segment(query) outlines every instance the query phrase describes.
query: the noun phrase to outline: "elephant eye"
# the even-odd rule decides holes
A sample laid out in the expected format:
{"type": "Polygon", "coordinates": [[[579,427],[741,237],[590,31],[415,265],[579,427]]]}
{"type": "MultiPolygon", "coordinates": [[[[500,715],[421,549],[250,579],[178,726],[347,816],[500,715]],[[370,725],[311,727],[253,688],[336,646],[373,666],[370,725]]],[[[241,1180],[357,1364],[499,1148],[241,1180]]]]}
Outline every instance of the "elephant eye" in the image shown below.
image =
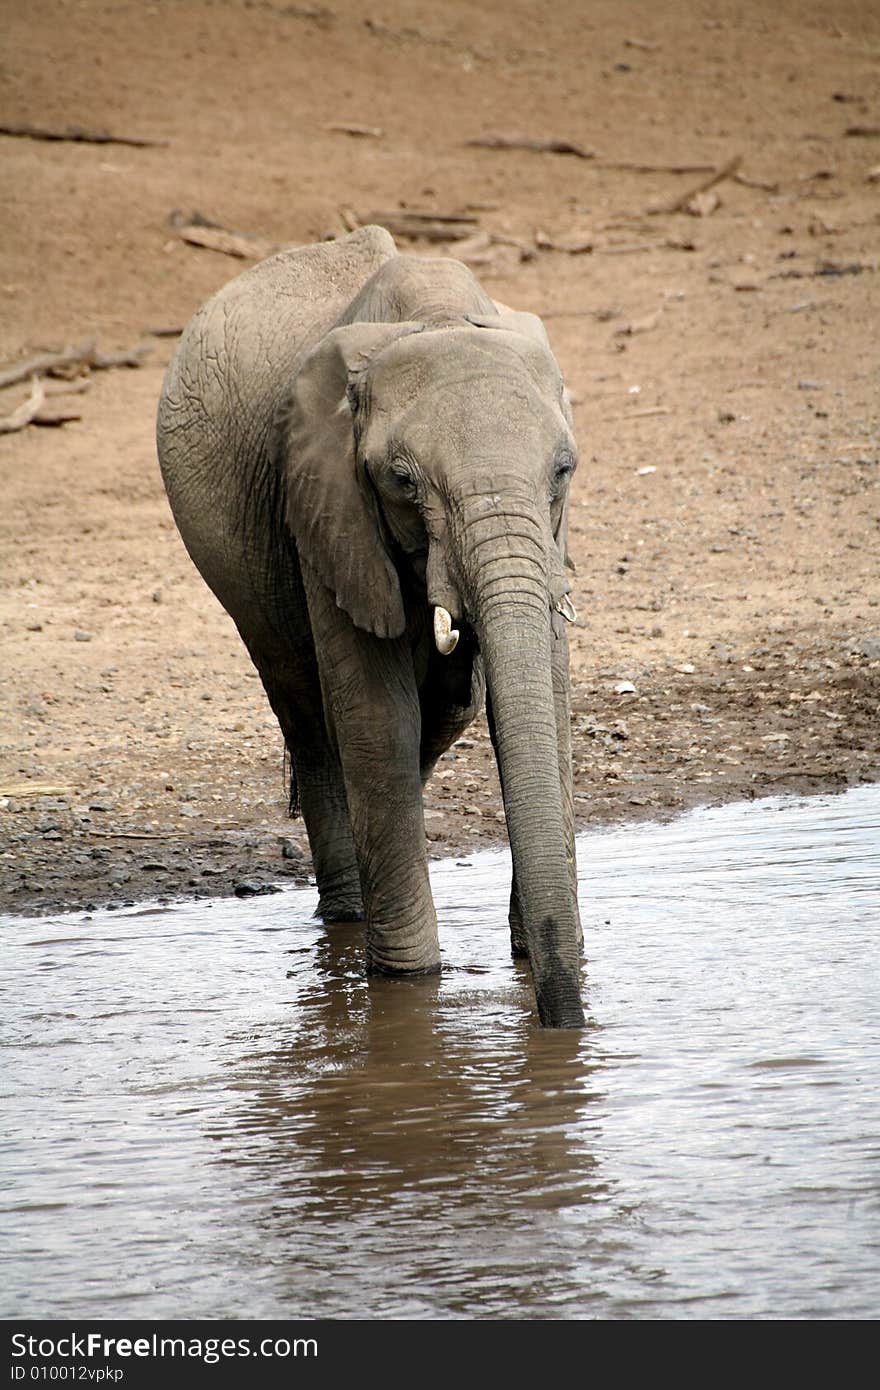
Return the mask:
{"type": "Polygon", "coordinates": [[[400,466],[390,468],[389,477],[394,492],[403,497],[410,498],[415,498],[417,494],[417,485],[415,480],[409,472],[400,466]]]}
{"type": "Polygon", "coordinates": [[[558,494],[566,485],[575,470],[576,460],[569,455],[557,460],[553,473],[553,478],[554,492],[558,494]]]}

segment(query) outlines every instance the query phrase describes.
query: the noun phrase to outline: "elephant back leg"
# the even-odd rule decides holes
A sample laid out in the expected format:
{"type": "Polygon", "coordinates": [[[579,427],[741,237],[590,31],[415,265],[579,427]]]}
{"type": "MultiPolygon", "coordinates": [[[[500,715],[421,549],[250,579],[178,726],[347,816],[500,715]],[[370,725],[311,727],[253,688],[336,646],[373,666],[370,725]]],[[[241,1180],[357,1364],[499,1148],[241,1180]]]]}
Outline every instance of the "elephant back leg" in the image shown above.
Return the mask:
{"type": "Polygon", "coordinates": [[[317,914],[325,923],[364,920],[361,886],[340,761],[327,732],[313,645],[310,639],[286,644],[283,650],[251,649],[251,655],[283,735],[291,766],[291,812],[298,806],[306,826],[319,895],[317,914]]]}

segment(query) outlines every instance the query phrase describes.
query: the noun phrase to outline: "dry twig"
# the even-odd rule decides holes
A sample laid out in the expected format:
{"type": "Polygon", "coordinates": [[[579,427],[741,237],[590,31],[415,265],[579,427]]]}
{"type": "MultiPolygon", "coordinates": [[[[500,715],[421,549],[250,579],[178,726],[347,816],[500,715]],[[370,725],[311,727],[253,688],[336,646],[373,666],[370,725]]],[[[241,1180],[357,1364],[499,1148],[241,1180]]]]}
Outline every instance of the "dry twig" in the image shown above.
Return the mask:
{"type": "Polygon", "coordinates": [[[178,234],[185,243],[242,259],[260,261],[282,249],[280,245],[258,238],[252,238],[217,227],[190,224],[178,227],[178,234]]]}
{"type": "Polygon", "coordinates": [[[40,376],[73,367],[79,368],[86,364],[96,345],[94,339],[88,339],[76,345],[70,346],[59,352],[40,354],[4,369],[0,370],[0,389],[26,380],[30,377],[40,376]]]}
{"type": "Polygon", "coordinates": [[[33,421],[45,401],[45,395],[42,384],[38,378],[34,377],[29,398],[13,410],[8,416],[0,417],[0,434],[12,433],[23,429],[33,421]]]}
{"type": "Polygon", "coordinates": [[[614,420],[630,420],[640,418],[644,418],[669,415],[671,412],[669,408],[664,406],[658,406],[628,411],[604,417],[605,419],[614,420]]]}
{"type": "Polygon", "coordinates": [[[357,138],[369,138],[380,139],[384,137],[384,129],[359,123],[343,122],[333,122],[325,125],[323,129],[330,133],[341,133],[357,138]]]}
{"type": "Polygon", "coordinates": [[[58,352],[41,354],[12,365],[0,371],[0,389],[13,385],[32,377],[41,377],[46,375],[77,377],[90,370],[101,370],[122,366],[139,367],[152,350],[152,344],[145,343],[118,352],[104,353],[98,351],[94,338],[87,340],[58,352]]]}
{"type": "Polygon", "coordinates": [[[363,225],[375,223],[387,229],[392,235],[410,239],[419,238],[435,242],[454,241],[464,241],[472,236],[478,225],[478,218],[469,214],[446,214],[438,212],[415,210],[375,211],[360,220],[363,225]]]}
{"type": "Polygon", "coordinates": [[[725,180],[733,177],[737,172],[742,162],[742,155],[736,155],[715,171],[712,175],[682,194],[671,200],[647,209],[648,215],[670,214],[686,210],[689,203],[697,196],[706,192],[725,180]]]}
{"type": "Polygon", "coordinates": [[[53,386],[35,376],[32,383],[30,396],[6,417],[0,418],[0,434],[17,432],[32,424],[48,426],[59,426],[69,421],[80,419],[83,415],[78,405],[60,400],[61,394],[74,394],[83,388],[78,383],[66,388],[57,383],[53,386]]]}
{"type": "Polygon", "coordinates": [[[122,145],[132,147],[157,148],[168,147],[168,141],[118,135],[105,131],[90,131],[74,126],[57,129],[48,128],[24,123],[0,125],[0,135],[53,142],[67,142],[122,145]]]}
{"type": "Polygon", "coordinates": [[[594,152],[586,149],[582,146],[566,139],[549,138],[545,139],[516,134],[509,135],[499,134],[491,134],[486,136],[474,138],[465,142],[466,146],[494,149],[520,149],[538,153],[551,153],[575,156],[582,159],[589,160],[595,157],[594,152]]]}
{"type": "Polygon", "coordinates": [[[597,161],[595,167],[609,170],[639,173],[690,174],[709,173],[713,172],[716,166],[703,164],[649,164],[625,161],[608,161],[603,160],[597,161]]]}

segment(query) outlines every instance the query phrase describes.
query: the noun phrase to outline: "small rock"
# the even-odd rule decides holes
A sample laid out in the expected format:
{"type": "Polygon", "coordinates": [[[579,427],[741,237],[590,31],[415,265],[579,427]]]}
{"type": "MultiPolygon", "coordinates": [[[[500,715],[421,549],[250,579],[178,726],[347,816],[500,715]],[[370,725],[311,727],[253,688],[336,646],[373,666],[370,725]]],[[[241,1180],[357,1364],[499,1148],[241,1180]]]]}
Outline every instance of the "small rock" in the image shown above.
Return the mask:
{"type": "Polygon", "coordinates": [[[254,896],[273,894],[280,892],[281,890],[277,885],[260,884],[250,881],[242,881],[235,884],[233,890],[236,897],[241,898],[248,898],[254,896]]]}
{"type": "Polygon", "coordinates": [[[823,389],[823,384],[818,381],[806,379],[798,381],[798,389],[802,391],[818,391],[823,389]]]}
{"type": "Polygon", "coordinates": [[[92,640],[92,634],[88,632],[79,629],[74,631],[74,640],[78,642],[88,642],[92,640]]]}
{"type": "Polygon", "coordinates": [[[303,862],[305,858],[302,848],[293,840],[289,838],[285,838],[281,840],[281,851],[283,859],[298,862],[303,862]]]}
{"type": "Polygon", "coordinates": [[[39,622],[32,622],[27,624],[26,625],[26,630],[30,632],[43,632],[43,624],[39,622]]]}
{"type": "Polygon", "coordinates": [[[618,695],[626,695],[630,694],[634,695],[637,693],[635,685],[631,681],[619,680],[613,687],[614,693],[618,695]]]}
{"type": "Polygon", "coordinates": [[[870,660],[875,660],[880,659],[880,638],[869,637],[852,642],[849,646],[849,650],[854,653],[870,660]]]}

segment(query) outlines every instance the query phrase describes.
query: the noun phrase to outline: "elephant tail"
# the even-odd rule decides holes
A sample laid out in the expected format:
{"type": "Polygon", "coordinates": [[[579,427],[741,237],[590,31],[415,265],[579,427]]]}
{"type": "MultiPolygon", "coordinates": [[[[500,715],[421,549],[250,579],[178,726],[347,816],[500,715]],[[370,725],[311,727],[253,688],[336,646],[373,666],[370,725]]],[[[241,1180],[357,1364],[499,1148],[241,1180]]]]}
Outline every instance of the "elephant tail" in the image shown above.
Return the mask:
{"type": "Polygon", "coordinates": [[[284,776],[288,791],[288,817],[294,820],[299,815],[301,807],[300,803],[299,790],[294,761],[289,747],[285,743],[284,758],[284,776]]]}

